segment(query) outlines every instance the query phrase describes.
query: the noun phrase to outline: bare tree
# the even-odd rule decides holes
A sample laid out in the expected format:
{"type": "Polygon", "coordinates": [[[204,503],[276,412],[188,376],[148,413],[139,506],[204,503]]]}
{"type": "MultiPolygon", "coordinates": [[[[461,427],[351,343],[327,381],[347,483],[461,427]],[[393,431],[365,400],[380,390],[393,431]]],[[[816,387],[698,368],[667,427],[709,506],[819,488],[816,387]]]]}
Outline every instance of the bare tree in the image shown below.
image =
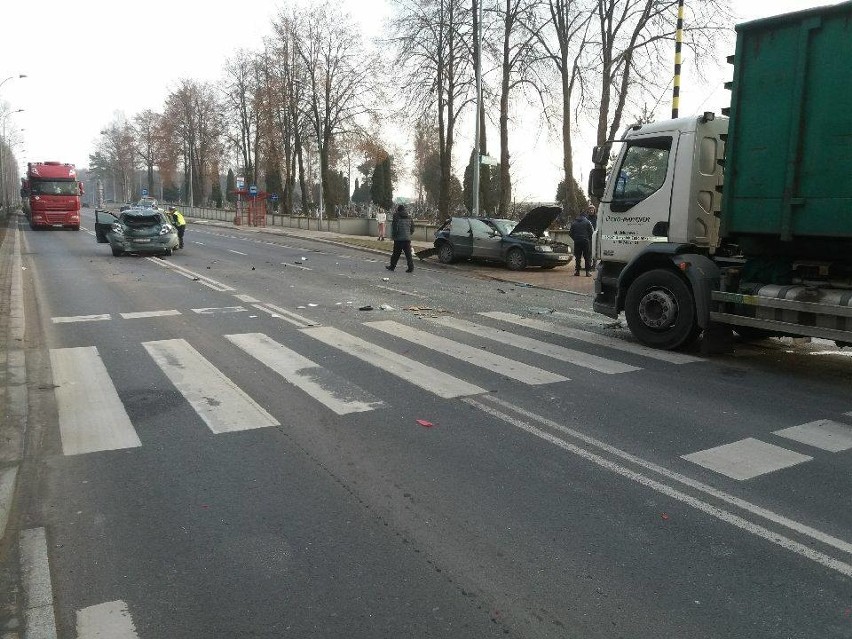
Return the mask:
{"type": "Polygon", "coordinates": [[[256,54],[241,49],[230,59],[226,62],[225,69],[224,101],[225,113],[233,124],[229,131],[228,138],[240,157],[246,178],[252,183],[258,183],[258,161],[260,130],[259,122],[258,103],[261,99],[259,71],[261,64],[256,54]]]}
{"type": "Polygon", "coordinates": [[[397,62],[402,74],[401,93],[407,97],[407,109],[417,115],[434,111],[437,119],[438,149],[441,175],[438,199],[439,216],[444,219],[450,216],[452,162],[457,122],[464,108],[470,103],[473,86],[472,26],[469,5],[462,0],[397,0],[397,17],[392,25],[393,39],[398,47],[397,62]]]}
{"type": "Polygon", "coordinates": [[[370,84],[367,79],[374,68],[374,62],[364,48],[360,38],[360,30],[350,17],[329,3],[313,6],[297,18],[291,17],[293,44],[301,65],[297,79],[305,84],[304,109],[311,127],[319,155],[319,170],[326,215],[331,211],[330,155],[334,138],[358,126],[358,119],[369,112],[370,84]]]}
{"type": "MultiPolygon", "coordinates": [[[[599,68],[600,93],[597,129],[597,144],[601,145],[617,136],[630,91],[638,103],[651,91],[659,93],[665,89],[671,76],[666,71],[670,64],[674,48],[672,44],[676,32],[677,0],[598,0],[595,9],[596,25],[600,40],[596,43],[599,68]],[[663,84],[659,78],[667,79],[663,84]]],[[[685,22],[684,34],[686,47],[692,51],[696,59],[715,56],[714,44],[717,39],[710,36],[727,28],[730,23],[731,15],[728,0],[704,0],[689,4],[691,14],[685,22]]]]}
{"type": "Polygon", "coordinates": [[[501,0],[496,9],[490,11],[500,31],[500,38],[486,38],[484,48],[498,63],[500,86],[499,92],[500,186],[499,213],[502,218],[508,215],[512,197],[509,142],[510,107],[513,93],[519,89],[529,89],[540,101],[543,93],[547,93],[546,82],[539,77],[541,53],[536,44],[546,23],[538,18],[536,7],[538,0],[501,0]]]}
{"type": "Polygon", "coordinates": [[[133,118],[136,141],[136,153],[143,163],[146,170],[147,177],[148,193],[154,194],[154,167],[158,162],[158,157],[162,148],[162,131],[160,123],[161,115],[147,108],[133,118]]]}
{"type": "Polygon", "coordinates": [[[592,14],[580,0],[545,0],[538,8],[544,11],[544,29],[534,19],[529,29],[536,39],[546,59],[552,63],[558,75],[561,88],[561,110],[563,165],[563,180],[567,185],[573,182],[572,111],[574,107],[574,91],[582,80],[583,58],[592,14]]]}
{"type": "Polygon", "coordinates": [[[164,115],[174,136],[172,143],[184,157],[184,167],[186,172],[185,183],[189,183],[189,176],[191,172],[193,199],[191,206],[203,200],[204,188],[212,177],[211,173],[218,164],[222,154],[222,124],[220,115],[220,106],[210,85],[200,83],[194,80],[185,79],[180,82],[178,89],[168,96],[164,115]]]}
{"type": "Polygon", "coordinates": [[[136,150],[135,133],[131,125],[122,114],[117,114],[113,122],[100,132],[102,136],[96,152],[108,162],[114,179],[117,179],[121,186],[121,193],[117,193],[117,184],[113,186],[113,196],[115,200],[128,201],[131,197],[131,187],[133,172],[137,165],[136,158],[136,150]]]}

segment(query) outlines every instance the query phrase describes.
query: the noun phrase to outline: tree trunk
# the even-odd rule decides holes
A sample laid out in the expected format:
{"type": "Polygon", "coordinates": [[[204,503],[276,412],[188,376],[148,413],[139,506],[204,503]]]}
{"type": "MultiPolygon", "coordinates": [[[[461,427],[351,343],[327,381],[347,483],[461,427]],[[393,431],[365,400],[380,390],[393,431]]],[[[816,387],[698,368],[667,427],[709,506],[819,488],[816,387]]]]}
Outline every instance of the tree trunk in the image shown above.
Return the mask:
{"type": "Polygon", "coordinates": [[[573,153],[571,131],[571,98],[573,90],[573,85],[567,65],[563,65],[561,76],[562,83],[563,115],[562,131],[563,139],[563,166],[565,190],[566,196],[563,203],[563,216],[566,221],[570,219],[571,215],[569,201],[568,195],[569,185],[573,184],[573,153]]]}

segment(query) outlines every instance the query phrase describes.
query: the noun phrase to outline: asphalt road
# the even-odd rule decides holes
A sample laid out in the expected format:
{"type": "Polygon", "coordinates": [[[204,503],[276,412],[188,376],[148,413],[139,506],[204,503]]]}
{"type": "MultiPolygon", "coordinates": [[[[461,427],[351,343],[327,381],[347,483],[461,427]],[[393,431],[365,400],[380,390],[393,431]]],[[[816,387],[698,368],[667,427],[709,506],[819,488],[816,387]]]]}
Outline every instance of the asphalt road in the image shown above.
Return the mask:
{"type": "Polygon", "coordinates": [[[478,279],[465,269],[418,263],[414,274],[385,271],[381,256],[311,240],[190,224],[185,249],[168,258],[112,257],[108,245],[95,244],[90,213],[81,232],[17,230],[23,269],[29,402],[27,452],[18,477],[18,496],[3,547],[4,577],[10,585],[0,629],[41,628],[51,614],[59,637],[169,638],[246,637],[665,637],[852,638],[852,358],[829,345],[772,341],[738,348],[734,355],[664,354],[639,348],[625,330],[590,312],[590,298],[478,279]]]}

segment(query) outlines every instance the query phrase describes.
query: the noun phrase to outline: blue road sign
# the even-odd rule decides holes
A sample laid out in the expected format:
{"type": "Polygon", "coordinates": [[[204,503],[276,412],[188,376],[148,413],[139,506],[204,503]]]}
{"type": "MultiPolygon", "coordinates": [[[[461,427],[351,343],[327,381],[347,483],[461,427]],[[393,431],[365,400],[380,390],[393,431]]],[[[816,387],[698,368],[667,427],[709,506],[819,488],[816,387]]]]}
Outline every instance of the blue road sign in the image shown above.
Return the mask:
{"type": "Polygon", "coordinates": [[[143,188],[141,192],[141,194],[143,197],[148,195],[148,190],[143,188]]]}
{"type": "Polygon", "coordinates": [[[279,199],[279,195],[274,193],[270,195],[269,198],[272,201],[278,201],[279,199]]]}
{"type": "Polygon", "coordinates": [[[252,184],[249,188],[249,195],[253,197],[257,195],[258,191],[257,186],[252,184]]]}

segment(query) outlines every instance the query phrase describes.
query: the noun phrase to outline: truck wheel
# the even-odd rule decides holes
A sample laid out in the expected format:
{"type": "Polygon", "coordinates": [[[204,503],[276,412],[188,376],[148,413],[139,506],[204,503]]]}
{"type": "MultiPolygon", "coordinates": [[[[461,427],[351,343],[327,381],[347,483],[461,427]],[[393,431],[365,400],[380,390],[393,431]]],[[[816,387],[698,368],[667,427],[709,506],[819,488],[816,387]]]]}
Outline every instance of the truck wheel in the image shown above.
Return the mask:
{"type": "Polygon", "coordinates": [[[446,264],[452,263],[455,259],[455,254],[453,246],[447,242],[444,242],[438,249],[438,257],[440,262],[446,264]]]}
{"type": "Polygon", "coordinates": [[[506,256],[506,265],[509,270],[518,271],[525,269],[527,265],[527,259],[522,249],[515,248],[515,249],[510,250],[506,256]]]}
{"type": "Polygon", "coordinates": [[[118,257],[122,256],[124,252],[123,250],[118,248],[112,247],[112,252],[113,256],[118,257]]]}
{"type": "Polygon", "coordinates": [[[698,336],[699,330],[696,322],[694,301],[690,289],[684,280],[674,272],[662,268],[644,273],[635,279],[628,290],[625,302],[625,312],[628,325],[634,336],[644,345],[665,350],[677,349],[693,341],[698,336]]]}

